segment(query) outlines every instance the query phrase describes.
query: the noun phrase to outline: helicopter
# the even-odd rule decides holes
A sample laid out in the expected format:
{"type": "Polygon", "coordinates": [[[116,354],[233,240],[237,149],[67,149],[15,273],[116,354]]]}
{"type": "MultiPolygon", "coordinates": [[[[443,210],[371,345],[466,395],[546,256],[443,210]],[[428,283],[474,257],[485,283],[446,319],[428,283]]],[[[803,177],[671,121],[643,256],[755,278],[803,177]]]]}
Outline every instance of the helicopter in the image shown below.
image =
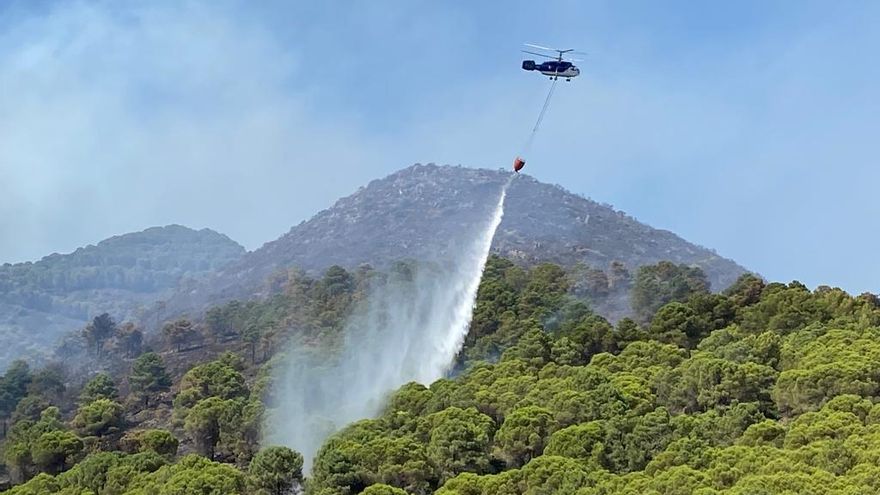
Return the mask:
{"type": "Polygon", "coordinates": [[[553,56],[526,50],[521,50],[525,53],[546,58],[551,60],[537,64],[534,60],[524,60],[522,63],[522,69],[529,71],[536,70],[549,77],[553,80],[558,80],[559,77],[564,77],[567,82],[580,74],[580,70],[571,62],[576,61],[581,61],[576,59],[564,60],[563,55],[570,52],[574,52],[573,48],[563,50],[545,47],[526,43],[525,46],[549,52],[557,52],[558,56],[553,56]]]}

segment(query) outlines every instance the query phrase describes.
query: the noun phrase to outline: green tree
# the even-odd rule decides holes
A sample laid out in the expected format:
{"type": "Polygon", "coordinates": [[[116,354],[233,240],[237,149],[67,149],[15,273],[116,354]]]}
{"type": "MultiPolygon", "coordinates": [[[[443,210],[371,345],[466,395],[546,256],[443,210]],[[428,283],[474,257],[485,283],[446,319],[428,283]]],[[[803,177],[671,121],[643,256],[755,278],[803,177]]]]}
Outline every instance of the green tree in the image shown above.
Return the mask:
{"type": "Polygon", "coordinates": [[[163,328],[163,334],[170,344],[176,346],[177,352],[180,352],[183,346],[191,343],[198,334],[196,329],[192,322],[186,319],[179,319],[171,323],[166,324],[163,328]]]}
{"type": "Polygon", "coordinates": [[[246,477],[242,472],[230,465],[213,462],[197,455],[188,455],[175,464],[164,467],[144,477],[138,482],[139,490],[134,494],[186,495],[198,494],[211,495],[244,495],[246,491],[246,477]]]}
{"type": "Polygon", "coordinates": [[[426,417],[426,426],[431,426],[427,446],[427,458],[439,468],[442,480],[450,478],[461,472],[486,472],[490,465],[489,448],[495,425],[491,418],[478,412],[475,408],[464,409],[451,407],[426,417]]]}
{"type": "Polygon", "coordinates": [[[13,482],[20,483],[34,475],[39,470],[54,469],[47,459],[50,438],[46,438],[38,449],[38,444],[43,435],[55,432],[65,433],[59,409],[55,407],[47,407],[40,413],[36,419],[22,418],[14,422],[4,446],[4,451],[7,469],[13,482]]]}
{"type": "Polygon", "coordinates": [[[497,455],[511,466],[518,467],[525,465],[529,460],[542,454],[547,440],[556,428],[556,422],[549,410],[536,406],[528,406],[515,410],[506,418],[495,436],[497,455]]]}
{"type": "Polygon", "coordinates": [[[244,398],[249,394],[244,377],[236,368],[229,357],[222,357],[220,359],[196,366],[186,373],[180,382],[180,391],[174,402],[176,408],[185,416],[186,410],[202,399],[213,397],[224,399],[244,398]]]}
{"type": "Polygon", "coordinates": [[[265,416],[266,405],[259,399],[253,399],[244,402],[238,410],[228,420],[233,427],[227,434],[227,440],[239,462],[244,462],[252,458],[259,450],[265,416]]]}
{"type": "Polygon", "coordinates": [[[739,444],[753,447],[766,445],[781,448],[786,431],[785,427],[772,420],[766,420],[749,425],[737,442],[739,444]]]}
{"type": "Polygon", "coordinates": [[[616,417],[606,424],[602,455],[602,463],[611,470],[618,472],[638,471],[644,469],[648,462],[665,449],[675,438],[675,430],[669,412],[663,408],[659,408],[640,417],[616,417]]]}
{"type": "Polygon", "coordinates": [[[59,485],[55,477],[45,473],[41,473],[36,476],[25,484],[13,487],[12,489],[4,493],[11,495],[43,495],[56,493],[59,489],[59,485]]]}
{"type": "Polygon", "coordinates": [[[2,436],[6,437],[7,423],[18,404],[27,394],[27,387],[31,380],[30,368],[26,361],[21,360],[17,360],[12,363],[0,379],[0,423],[2,423],[2,436]]]}
{"type": "Polygon", "coordinates": [[[300,486],[303,481],[302,473],[303,459],[302,455],[286,447],[272,446],[264,449],[257,453],[251,461],[248,470],[249,483],[255,493],[262,493],[270,495],[283,495],[290,492],[296,487],[300,486]]]}
{"type": "Polygon", "coordinates": [[[618,348],[617,337],[611,324],[601,316],[589,314],[580,318],[572,319],[570,324],[563,324],[559,334],[569,338],[580,350],[580,356],[575,364],[586,364],[596,354],[604,352],[617,352],[618,348]]]}
{"type": "Polygon", "coordinates": [[[751,273],[747,273],[740,276],[735,283],[725,290],[724,294],[732,300],[736,306],[742,307],[751,305],[756,303],[760,300],[765,284],[761,278],[751,273]]]}
{"type": "MultiPolygon", "coordinates": [[[[260,334],[259,341],[262,352],[262,358],[264,361],[268,359],[270,355],[274,353],[276,344],[279,336],[279,329],[274,325],[272,325],[263,329],[260,334]]],[[[253,356],[252,354],[252,364],[253,362],[253,356]]]]}
{"type": "Polygon", "coordinates": [[[81,454],[83,447],[82,441],[73,433],[59,430],[55,430],[44,433],[37,438],[31,450],[31,456],[37,468],[44,472],[55,474],[62,472],[75,463],[76,457],[81,454]]]}
{"type": "Polygon", "coordinates": [[[26,361],[22,360],[17,360],[12,362],[0,380],[4,394],[8,394],[19,399],[23,397],[27,394],[27,388],[32,378],[30,367],[26,361]]]}
{"type": "Polygon", "coordinates": [[[646,333],[633,319],[626,317],[617,322],[616,330],[615,332],[619,348],[623,348],[630,343],[648,339],[646,333]]]}
{"type": "Polygon", "coordinates": [[[675,411],[694,412],[705,411],[713,408],[732,405],[739,402],[756,402],[762,405],[762,409],[769,412],[772,406],[770,391],[777,378],[777,372],[769,367],[751,362],[739,363],[717,358],[704,354],[697,354],[677,368],[665,374],[659,379],[658,392],[663,402],[675,411]]]}
{"type": "Polygon", "coordinates": [[[463,473],[447,481],[436,493],[436,495],[484,495],[483,487],[485,478],[471,473],[463,473]]]}
{"type": "Polygon", "coordinates": [[[398,488],[384,484],[375,484],[366,488],[362,493],[364,495],[407,495],[407,492],[399,488],[398,488]]]}
{"type": "Polygon", "coordinates": [[[562,268],[555,264],[545,263],[533,268],[529,273],[529,279],[519,298],[516,311],[521,318],[533,318],[542,319],[560,307],[564,301],[570,285],[570,281],[562,268]]]}
{"type": "Polygon", "coordinates": [[[520,485],[523,493],[543,493],[559,495],[575,493],[580,489],[591,484],[587,467],[578,460],[545,454],[530,461],[520,472],[520,485]]]}
{"type": "Polygon", "coordinates": [[[580,346],[567,337],[564,336],[553,341],[551,349],[551,357],[554,362],[561,365],[577,365],[583,363],[583,354],[580,346]]]}
{"type": "Polygon", "coordinates": [[[102,436],[117,432],[124,424],[123,412],[123,407],[119,404],[109,399],[102,398],[81,406],[78,410],[72,424],[82,434],[88,436],[102,436]]]}
{"type": "Polygon", "coordinates": [[[604,425],[603,421],[592,421],[584,424],[573,425],[555,432],[550,437],[544,451],[545,455],[561,456],[574,459],[578,459],[585,462],[594,462],[597,466],[600,459],[603,441],[605,436],[604,425]]]}
{"type": "Polygon", "coordinates": [[[6,470],[9,475],[10,479],[13,483],[20,483],[32,476],[35,469],[31,455],[30,445],[23,439],[14,439],[6,442],[4,446],[4,459],[6,470]]]}
{"type": "Polygon", "coordinates": [[[105,399],[114,400],[118,399],[118,390],[112,378],[107,373],[101,373],[97,375],[84,386],[79,397],[81,404],[87,404],[99,399],[105,399]]]}
{"type": "Polygon", "coordinates": [[[98,452],[90,455],[78,463],[71,469],[59,477],[60,484],[64,487],[69,489],[74,488],[80,491],[91,493],[103,493],[107,484],[108,473],[121,462],[121,457],[119,453],[103,452],[98,452]]]}
{"type": "Polygon", "coordinates": [[[66,389],[64,375],[59,365],[48,365],[35,373],[31,376],[31,380],[27,387],[29,395],[41,396],[52,402],[58,402],[62,396],[66,389]]]}
{"type": "Polygon", "coordinates": [[[646,265],[639,268],[631,292],[631,305],[640,321],[647,323],[662,306],[670,302],[684,302],[693,294],[709,292],[709,282],[701,268],[684,265],[676,265],[668,261],[662,261],[655,265],[646,265]]]}
{"type": "Polygon", "coordinates": [[[41,395],[28,395],[18,402],[11,418],[14,423],[26,419],[36,420],[40,418],[42,412],[52,405],[41,395]]]}
{"type": "Polygon", "coordinates": [[[217,338],[222,339],[234,335],[235,331],[230,316],[226,313],[231,313],[238,308],[240,303],[235,301],[224,307],[213,307],[206,312],[205,319],[209,332],[217,338]],[[234,302],[238,304],[233,305],[234,302]]]}
{"type": "Polygon", "coordinates": [[[428,388],[421,384],[416,382],[409,382],[401,387],[389,398],[386,410],[388,414],[405,413],[416,416],[423,414],[426,410],[428,404],[433,394],[428,388]]]}
{"type": "Polygon", "coordinates": [[[519,359],[539,368],[551,360],[552,348],[552,341],[542,329],[534,328],[523,335],[519,340],[516,345],[508,349],[504,354],[502,359],[506,360],[511,359],[519,359]]]}
{"type": "Polygon", "coordinates": [[[150,352],[139,356],[132,366],[132,371],[129,377],[130,388],[133,395],[143,402],[145,408],[149,406],[150,397],[158,393],[169,390],[172,383],[171,379],[166,371],[161,357],[157,354],[150,352]]]}
{"type": "Polygon", "coordinates": [[[147,476],[164,468],[169,465],[169,459],[154,452],[147,451],[120,457],[120,462],[110,468],[107,473],[103,492],[98,493],[115,494],[123,494],[140,493],[135,490],[141,487],[144,480],[147,476]]]}
{"type": "Polygon", "coordinates": [[[108,313],[104,313],[95,317],[89,325],[84,329],[83,334],[87,342],[95,352],[95,355],[100,356],[104,345],[116,332],[116,323],[108,313]]]}
{"type": "Polygon", "coordinates": [[[214,459],[215,450],[224,432],[235,432],[242,405],[240,401],[220,399],[220,397],[212,396],[198,402],[192,407],[186,417],[184,428],[187,433],[194,442],[199,453],[209,459],[214,459]]]}
{"type": "Polygon", "coordinates": [[[128,358],[134,357],[142,353],[144,336],[142,330],[130,322],[127,322],[116,330],[116,340],[117,348],[122,351],[123,355],[128,358]]]}
{"type": "Polygon", "coordinates": [[[229,351],[225,351],[224,353],[220,354],[215,361],[232,369],[238,372],[242,372],[247,368],[244,361],[239,354],[229,351]]]}
{"type": "Polygon", "coordinates": [[[169,431],[160,429],[149,429],[145,430],[128,431],[122,440],[122,444],[128,452],[132,453],[139,452],[153,452],[166,458],[172,458],[177,454],[179,443],[178,439],[169,431]]]}
{"type": "Polygon", "coordinates": [[[254,324],[250,324],[242,331],[242,340],[248,344],[250,350],[251,360],[251,364],[256,364],[256,351],[257,345],[260,341],[261,337],[261,331],[258,325],[254,324]]]}

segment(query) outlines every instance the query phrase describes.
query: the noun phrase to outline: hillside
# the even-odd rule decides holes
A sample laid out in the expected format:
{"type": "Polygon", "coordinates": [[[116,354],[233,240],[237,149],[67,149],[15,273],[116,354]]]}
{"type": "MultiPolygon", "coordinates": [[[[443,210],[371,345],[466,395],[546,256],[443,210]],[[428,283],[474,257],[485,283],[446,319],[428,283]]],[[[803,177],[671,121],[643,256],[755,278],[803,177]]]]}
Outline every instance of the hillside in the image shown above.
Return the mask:
{"type": "MultiPolygon", "coordinates": [[[[303,470],[305,457],[289,448],[261,443],[270,417],[299,422],[308,420],[275,401],[277,381],[273,373],[283,346],[262,346],[255,355],[250,332],[309,332],[300,320],[337,326],[353,303],[365,296],[362,283],[372,275],[335,269],[320,279],[296,278],[272,300],[217,307],[204,330],[216,353],[194,354],[170,341],[156,351],[128,356],[131,371],[96,375],[85,385],[59,386],[67,377],[64,366],[30,369],[19,363],[0,377],[0,415],[9,425],[2,443],[10,495],[90,493],[122,494],[181,493],[348,495],[578,495],[811,493],[821,495],[876,493],[880,490],[880,404],[876,403],[880,387],[880,299],[868,293],[856,297],[823,285],[811,291],[799,283],[769,283],[749,274],[722,294],[709,294],[702,285],[668,300],[661,291],[651,295],[665,300],[645,325],[626,318],[613,326],[570,295],[574,275],[551,263],[525,269],[495,256],[488,261],[464,351],[470,362],[460,373],[428,383],[407,383],[388,397],[380,414],[351,423],[326,439],[309,471],[303,470]]],[[[671,283],[691,269],[680,266],[678,274],[665,269],[660,277],[671,283]]],[[[659,267],[651,264],[637,271],[634,286],[659,267]]],[[[321,400],[322,391],[314,390],[301,400],[321,400]]]]}
{"type": "Polygon", "coordinates": [[[53,254],[34,262],[0,265],[0,367],[5,367],[12,358],[46,354],[61,333],[84,326],[91,317],[107,311],[119,320],[135,317],[143,307],[166,297],[184,278],[197,277],[216,270],[241,256],[245,249],[225,236],[208,229],[197,231],[176,224],[113,237],[67,254],[53,254]]]}
{"type": "Polygon", "coordinates": [[[533,270],[520,288],[510,282],[524,278],[518,268],[496,259],[483,280],[473,329],[486,328],[484,336],[509,343],[497,363],[478,362],[462,375],[428,384],[408,383],[390,397],[383,415],[353,423],[325,441],[310,476],[307,494],[373,493],[434,495],[546,495],[843,494],[879,493],[880,428],[878,353],[880,301],[871,293],[853,297],[839,289],[820,287],[812,292],[798,282],[765,284],[755,276],[745,275],[724,295],[695,292],[683,301],[665,304],[645,327],[625,318],[615,327],[566,300],[557,269],[546,265],[533,270]],[[562,310],[563,317],[553,326],[537,324],[562,310]]]}
{"type": "MultiPolygon", "coordinates": [[[[417,164],[371,183],[273,241],[248,254],[201,283],[179,291],[168,305],[170,312],[195,314],[209,305],[234,298],[245,299],[267,295],[266,279],[275,272],[291,266],[316,273],[334,264],[352,268],[365,263],[380,268],[397,259],[441,260],[455,255],[458,245],[473,236],[472,228],[486,217],[494,206],[503,183],[511,177],[508,171],[417,164]]],[[[708,276],[713,289],[720,290],[731,284],[745,269],[707,249],[685,241],[671,232],[655,229],[607,206],[571,193],[558,186],[544,184],[522,174],[513,181],[508,192],[504,219],[495,238],[493,252],[527,266],[547,260],[568,267],[580,265],[590,297],[599,311],[615,320],[627,312],[626,285],[613,283],[641,266],[664,260],[700,266],[708,276]]]]}

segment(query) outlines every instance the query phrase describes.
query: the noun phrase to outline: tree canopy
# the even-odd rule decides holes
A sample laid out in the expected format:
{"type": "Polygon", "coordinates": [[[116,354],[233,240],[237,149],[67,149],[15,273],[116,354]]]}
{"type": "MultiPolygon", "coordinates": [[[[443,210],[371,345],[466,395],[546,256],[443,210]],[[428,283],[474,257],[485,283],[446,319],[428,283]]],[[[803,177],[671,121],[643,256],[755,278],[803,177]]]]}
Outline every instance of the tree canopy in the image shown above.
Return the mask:
{"type": "MultiPolygon", "coordinates": [[[[284,277],[283,295],[257,302],[228,304],[209,311],[205,324],[217,348],[238,350],[189,363],[173,342],[163,351],[142,354],[132,362],[129,377],[101,373],[74,385],[55,367],[34,368],[18,362],[0,377],[0,411],[9,427],[2,451],[16,494],[282,494],[304,490],[307,495],[537,495],[814,493],[824,495],[880,492],[880,299],[867,293],[856,297],[826,286],[810,290],[800,283],[769,283],[748,274],[722,293],[710,293],[700,270],[665,262],[640,269],[632,285],[635,315],[612,323],[593,312],[579,296],[576,278],[556,265],[544,264],[526,268],[494,256],[486,266],[469,331],[451,374],[431,384],[407,383],[389,396],[377,416],[341,426],[320,448],[306,477],[303,455],[285,447],[259,445],[272,381],[272,358],[261,363],[253,347],[275,331],[290,338],[293,326],[302,324],[303,341],[332,342],[320,351],[333,353],[340,322],[371,276],[368,270],[352,273],[335,266],[321,280],[290,272],[284,277]],[[130,392],[134,401],[120,403],[119,390],[130,392]]],[[[404,277],[413,267],[403,263],[395,268],[404,277]]]]}

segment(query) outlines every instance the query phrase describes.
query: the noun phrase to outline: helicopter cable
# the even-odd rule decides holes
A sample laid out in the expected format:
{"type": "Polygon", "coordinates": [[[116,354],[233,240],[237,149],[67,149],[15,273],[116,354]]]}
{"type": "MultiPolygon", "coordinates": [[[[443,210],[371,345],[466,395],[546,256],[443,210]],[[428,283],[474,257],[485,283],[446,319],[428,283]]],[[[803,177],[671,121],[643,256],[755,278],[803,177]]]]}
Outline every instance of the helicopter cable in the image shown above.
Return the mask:
{"type": "Polygon", "coordinates": [[[530,152],[532,144],[547,111],[548,107],[556,86],[558,79],[554,79],[552,83],[536,122],[530,135],[524,147],[524,153],[530,152]]]}
{"type": "Polygon", "coordinates": [[[538,118],[532,132],[533,134],[537,132],[548,108],[552,96],[555,90],[556,85],[558,81],[558,78],[553,81],[538,118]]]}

